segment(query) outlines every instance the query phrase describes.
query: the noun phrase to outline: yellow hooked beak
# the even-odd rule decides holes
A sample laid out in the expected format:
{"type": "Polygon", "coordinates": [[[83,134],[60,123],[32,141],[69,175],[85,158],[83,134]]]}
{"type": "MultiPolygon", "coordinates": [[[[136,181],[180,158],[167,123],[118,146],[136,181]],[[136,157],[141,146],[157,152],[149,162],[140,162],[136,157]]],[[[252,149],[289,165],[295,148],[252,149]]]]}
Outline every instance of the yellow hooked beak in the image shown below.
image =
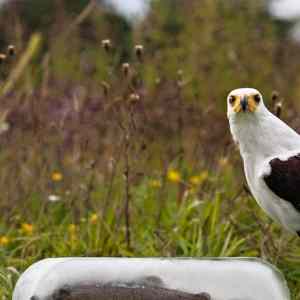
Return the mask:
{"type": "Polygon", "coordinates": [[[238,97],[235,102],[233,108],[234,112],[238,113],[239,112],[253,112],[255,111],[257,107],[257,103],[253,98],[252,96],[245,95],[238,97]]]}

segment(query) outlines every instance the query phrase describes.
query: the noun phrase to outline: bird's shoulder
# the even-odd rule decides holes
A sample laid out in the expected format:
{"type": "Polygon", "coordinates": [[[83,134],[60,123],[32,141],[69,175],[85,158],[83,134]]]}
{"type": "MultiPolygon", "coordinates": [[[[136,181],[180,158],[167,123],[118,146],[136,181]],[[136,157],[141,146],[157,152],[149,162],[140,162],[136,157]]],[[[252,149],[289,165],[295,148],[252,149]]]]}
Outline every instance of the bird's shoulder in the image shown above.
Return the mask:
{"type": "Polygon", "coordinates": [[[291,203],[296,209],[300,211],[300,203],[299,199],[300,191],[300,150],[299,153],[283,158],[279,156],[273,158],[268,161],[269,171],[263,175],[263,179],[266,184],[272,192],[282,199],[287,201],[291,203]]]}
{"type": "Polygon", "coordinates": [[[285,177],[289,176],[293,178],[295,174],[296,175],[300,175],[300,150],[295,154],[291,155],[279,156],[271,158],[268,161],[268,165],[270,168],[270,174],[265,174],[264,177],[270,177],[277,175],[281,175],[285,177]]]}

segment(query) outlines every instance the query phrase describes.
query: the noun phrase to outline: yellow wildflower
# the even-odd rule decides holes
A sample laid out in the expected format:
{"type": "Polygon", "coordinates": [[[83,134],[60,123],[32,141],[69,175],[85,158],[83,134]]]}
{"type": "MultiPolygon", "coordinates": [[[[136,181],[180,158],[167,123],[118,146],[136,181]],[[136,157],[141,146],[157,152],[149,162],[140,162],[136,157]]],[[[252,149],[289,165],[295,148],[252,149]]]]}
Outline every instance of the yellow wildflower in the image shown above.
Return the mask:
{"type": "Polygon", "coordinates": [[[151,187],[156,188],[160,188],[161,186],[161,182],[159,180],[155,179],[154,179],[150,181],[149,184],[151,187]]]}
{"type": "Polygon", "coordinates": [[[63,178],[63,177],[62,173],[58,172],[53,172],[52,175],[52,180],[56,182],[58,182],[62,180],[63,178]]]}
{"type": "Polygon", "coordinates": [[[189,180],[192,185],[197,185],[201,184],[201,177],[198,175],[194,175],[196,176],[192,176],[189,180]]]}
{"type": "Polygon", "coordinates": [[[177,183],[181,181],[181,176],[179,172],[175,170],[169,170],[167,176],[167,177],[169,181],[177,183]]]}
{"type": "Polygon", "coordinates": [[[75,224],[71,223],[72,224],[69,224],[68,228],[69,236],[71,243],[74,243],[75,242],[77,237],[76,233],[77,227],[75,224]]]}
{"type": "Polygon", "coordinates": [[[26,234],[27,235],[31,235],[33,233],[33,229],[34,229],[33,225],[28,223],[22,223],[21,225],[21,229],[22,233],[26,234]]]}
{"type": "Polygon", "coordinates": [[[97,224],[99,218],[97,214],[95,213],[93,213],[90,217],[90,223],[94,225],[97,224]]]}
{"type": "Polygon", "coordinates": [[[68,230],[71,235],[74,235],[76,232],[76,225],[72,223],[72,225],[71,223],[68,227],[68,230]]]}
{"type": "Polygon", "coordinates": [[[10,242],[8,237],[6,236],[1,236],[0,239],[0,246],[7,246],[9,243],[10,242]]]}
{"type": "Polygon", "coordinates": [[[199,174],[200,175],[195,175],[190,178],[190,180],[189,180],[192,185],[196,186],[200,185],[205,181],[207,180],[209,173],[208,175],[208,171],[204,171],[199,174]]]}

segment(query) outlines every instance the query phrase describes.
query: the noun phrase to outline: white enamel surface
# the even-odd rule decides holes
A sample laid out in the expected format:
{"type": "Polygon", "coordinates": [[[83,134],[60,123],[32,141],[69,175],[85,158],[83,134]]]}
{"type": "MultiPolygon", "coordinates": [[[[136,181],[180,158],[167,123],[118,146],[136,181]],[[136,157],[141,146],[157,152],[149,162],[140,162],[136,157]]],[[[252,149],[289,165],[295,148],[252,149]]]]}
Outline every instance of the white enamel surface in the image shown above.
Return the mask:
{"type": "Polygon", "coordinates": [[[64,258],[49,258],[38,262],[29,267],[22,275],[19,279],[15,287],[13,299],[29,299],[34,293],[37,288],[40,279],[42,279],[49,271],[50,273],[52,268],[58,263],[67,260],[64,258]]]}
{"type": "Polygon", "coordinates": [[[102,284],[114,282],[122,283],[131,282],[151,276],[157,276],[163,281],[166,288],[179,290],[190,293],[208,292],[214,300],[289,300],[290,296],[285,281],[279,272],[275,268],[259,260],[247,259],[172,259],[146,258],[142,259],[112,258],[67,258],[63,259],[47,259],[33,265],[21,276],[16,286],[13,296],[13,300],[29,300],[31,296],[35,295],[41,300],[47,299],[57,289],[65,285],[87,284],[102,284]]]}

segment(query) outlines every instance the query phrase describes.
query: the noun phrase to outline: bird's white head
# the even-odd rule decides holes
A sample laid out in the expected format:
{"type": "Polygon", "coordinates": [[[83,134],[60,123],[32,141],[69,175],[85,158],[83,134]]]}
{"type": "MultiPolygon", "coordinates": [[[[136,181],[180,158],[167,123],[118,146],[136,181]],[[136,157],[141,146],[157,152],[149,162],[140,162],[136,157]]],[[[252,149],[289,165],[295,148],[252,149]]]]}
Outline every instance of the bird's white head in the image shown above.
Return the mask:
{"type": "Polygon", "coordinates": [[[251,88],[240,88],[234,90],[230,92],[227,98],[227,115],[229,119],[238,118],[245,118],[245,116],[254,115],[261,114],[259,113],[265,112],[266,109],[263,102],[263,98],[261,94],[258,90],[251,88]]]}
{"type": "Polygon", "coordinates": [[[265,134],[262,130],[261,122],[266,119],[266,117],[269,113],[263,102],[263,99],[261,93],[255,89],[251,88],[240,88],[234,90],[230,92],[227,98],[227,115],[229,120],[230,128],[233,138],[236,143],[240,145],[241,152],[251,151],[251,149],[257,147],[257,144],[261,138],[265,134]]]}
{"type": "Polygon", "coordinates": [[[300,139],[298,134],[291,128],[268,110],[264,104],[262,96],[256,89],[248,88],[240,88],[229,93],[227,100],[228,109],[227,113],[229,121],[230,130],[234,140],[239,146],[242,157],[251,157],[251,161],[255,157],[256,161],[260,161],[258,157],[263,160],[269,157],[290,151],[297,151],[299,154],[300,144],[300,139]]]}

